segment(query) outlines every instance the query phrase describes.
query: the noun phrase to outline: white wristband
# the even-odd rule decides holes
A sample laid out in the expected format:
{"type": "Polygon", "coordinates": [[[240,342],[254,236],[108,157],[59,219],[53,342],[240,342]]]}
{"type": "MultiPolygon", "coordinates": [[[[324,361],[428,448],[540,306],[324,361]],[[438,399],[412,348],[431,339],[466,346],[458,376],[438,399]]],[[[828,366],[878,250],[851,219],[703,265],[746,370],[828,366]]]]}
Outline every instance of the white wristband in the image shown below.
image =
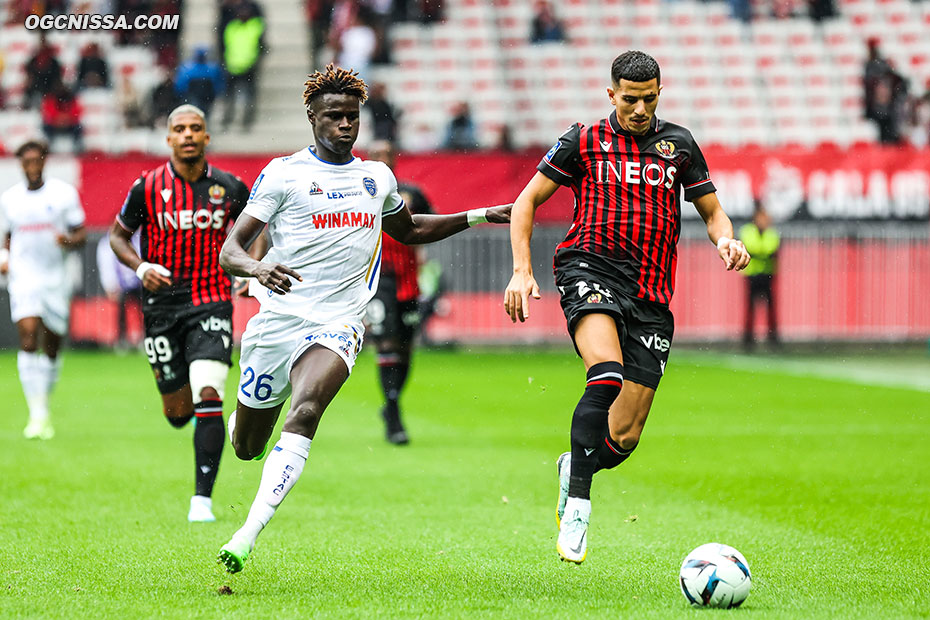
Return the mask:
{"type": "Polygon", "coordinates": [[[171,274],[169,270],[161,265],[147,262],[143,262],[136,268],[136,274],[140,281],[143,280],[145,273],[150,269],[154,269],[158,273],[169,278],[171,274]]]}
{"type": "Polygon", "coordinates": [[[481,208],[479,209],[473,209],[466,212],[468,226],[471,227],[481,223],[487,223],[487,208],[481,208]]]}
{"type": "Polygon", "coordinates": [[[10,253],[8,249],[6,248],[0,248],[0,263],[4,263],[9,261],[10,253]]]}
{"type": "Polygon", "coordinates": [[[723,236],[719,238],[716,244],[716,247],[720,250],[721,250],[728,245],[731,240],[729,237],[723,236]]]}

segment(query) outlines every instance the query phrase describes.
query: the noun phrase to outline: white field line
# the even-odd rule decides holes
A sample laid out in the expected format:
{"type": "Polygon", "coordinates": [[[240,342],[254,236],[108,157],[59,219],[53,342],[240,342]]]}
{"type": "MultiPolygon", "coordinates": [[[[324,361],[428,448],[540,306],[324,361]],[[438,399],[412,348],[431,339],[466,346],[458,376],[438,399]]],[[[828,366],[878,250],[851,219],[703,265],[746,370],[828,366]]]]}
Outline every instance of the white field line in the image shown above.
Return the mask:
{"type": "Polygon", "coordinates": [[[853,360],[838,358],[796,359],[777,357],[706,353],[689,351],[681,354],[683,361],[754,372],[787,374],[795,376],[820,378],[863,385],[899,388],[923,392],[930,392],[930,361],[917,360],[913,366],[906,365],[904,361],[887,364],[883,358],[870,362],[866,359],[853,360]]]}

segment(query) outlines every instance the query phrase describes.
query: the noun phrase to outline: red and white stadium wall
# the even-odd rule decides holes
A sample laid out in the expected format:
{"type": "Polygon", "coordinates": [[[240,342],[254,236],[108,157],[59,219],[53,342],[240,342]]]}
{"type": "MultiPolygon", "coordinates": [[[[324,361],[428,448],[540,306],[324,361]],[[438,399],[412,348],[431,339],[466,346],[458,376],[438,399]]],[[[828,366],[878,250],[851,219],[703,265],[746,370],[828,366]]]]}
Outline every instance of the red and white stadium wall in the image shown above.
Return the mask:
{"type": "MultiPolygon", "coordinates": [[[[930,335],[930,250],[927,223],[930,206],[930,151],[866,146],[850,149],[704,149],[724,207],[738,222],[751,216],[755,197],[762,199],[785,231],[777,285],[779,326],[786,340],[892,340],[923,339],[930,335]],[[896,227],[896,234],[858,235],[860,227],[890,227],[896,227]],[[839,235],[822,231],[839,226],[855,232],[839,235]]],[[[483,342],[536,342],[564,340],[564,323],[548,267],[552,255],[536,252],[537,276],[543,285],[543,299],[534,304],[531,322],[514,327],[505,316],[500,303],[509,265],[509,249],[494,252],[496,278],[478,278],[479,285],[453,288],[446,294],[445,313],[432,319],[428,334],[436,341],[483,342]]],[[[541,152],[518,153],[401,155],[396,166],[397,178],[418,184],[441,213],[512,201],[533,173],[541,152]]],[[[710,243],[693,234],[682,237],[674,302],[677,340],[731,340],[740,338],[745,305],[743,276],[722,271],[710,243]]],[[[109,227],[127,192],[141,171],[162,163],[162,157],[99,157],[90,155],[79,159],[51,158],[47,172],[78,185],[91,228],[109,227]]],[[[115,336],[115,308],[100,297],[76,299],[73,317],[73,339],[111,342],[115,336]]],[[[536,214],[540,226],[566,230],[572,217],[571,193],[562,189],[536,214]]],[[[234,172],[250,185],[270,157],[211,156],[212,164],[234,172]]],[[[0,191],[21,178],[15,159],[0,159],[0,191]]],[[[238,334],[255,308],[253,299],[237,302],[235,325],[238,334]]],[[[456,265],[446,266],[447,271],[468,269],[471,257],[454,254],[456,265]]],[[[687,203],[682,210],[686,223],[698,217],[687,203]]],[[[480,228],[466,236],[477,238],[483,234],[480,228]]],[[[506,238],[493,241],[506,246],[506,238]]]]}

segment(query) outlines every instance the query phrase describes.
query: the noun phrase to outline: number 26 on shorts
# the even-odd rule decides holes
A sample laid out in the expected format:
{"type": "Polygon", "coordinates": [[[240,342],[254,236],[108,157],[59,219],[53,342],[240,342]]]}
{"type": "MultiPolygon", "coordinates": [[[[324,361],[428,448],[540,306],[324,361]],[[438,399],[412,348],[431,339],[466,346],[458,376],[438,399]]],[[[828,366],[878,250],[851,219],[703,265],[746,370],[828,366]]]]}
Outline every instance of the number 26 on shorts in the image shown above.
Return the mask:
{"type": "Polygon", "coordinates": [[[243,376],[247,379],[240,385],[240,390],[246,397],[253,398],[253,394],[255,399],[259,401],[266,401],[272,394],[272,388],[271,383],[274,379],[273,375],[265,374],[260,374],[256,376],[256,373],[252,367],[248,367],[243,372],[243,376]],[[249,389],[254,389],[253,393],[250,393],[249,389]],[[254,388],[249,387],[254,383],[254,388]]]}

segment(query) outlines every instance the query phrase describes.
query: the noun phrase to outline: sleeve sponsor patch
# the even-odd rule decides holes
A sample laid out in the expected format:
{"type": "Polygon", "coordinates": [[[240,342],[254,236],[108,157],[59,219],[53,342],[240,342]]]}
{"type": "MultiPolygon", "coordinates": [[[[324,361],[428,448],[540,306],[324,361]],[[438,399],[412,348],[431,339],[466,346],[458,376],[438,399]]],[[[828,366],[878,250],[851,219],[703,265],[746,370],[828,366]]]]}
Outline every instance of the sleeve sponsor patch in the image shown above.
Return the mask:
{"type": "Polygon", "coordinates": [[[261,173],[257,178],[253,185],[249,195],[249,200],[252,200],[256,194],[260,184],[264,177],[264,173],[261,173]]]}

